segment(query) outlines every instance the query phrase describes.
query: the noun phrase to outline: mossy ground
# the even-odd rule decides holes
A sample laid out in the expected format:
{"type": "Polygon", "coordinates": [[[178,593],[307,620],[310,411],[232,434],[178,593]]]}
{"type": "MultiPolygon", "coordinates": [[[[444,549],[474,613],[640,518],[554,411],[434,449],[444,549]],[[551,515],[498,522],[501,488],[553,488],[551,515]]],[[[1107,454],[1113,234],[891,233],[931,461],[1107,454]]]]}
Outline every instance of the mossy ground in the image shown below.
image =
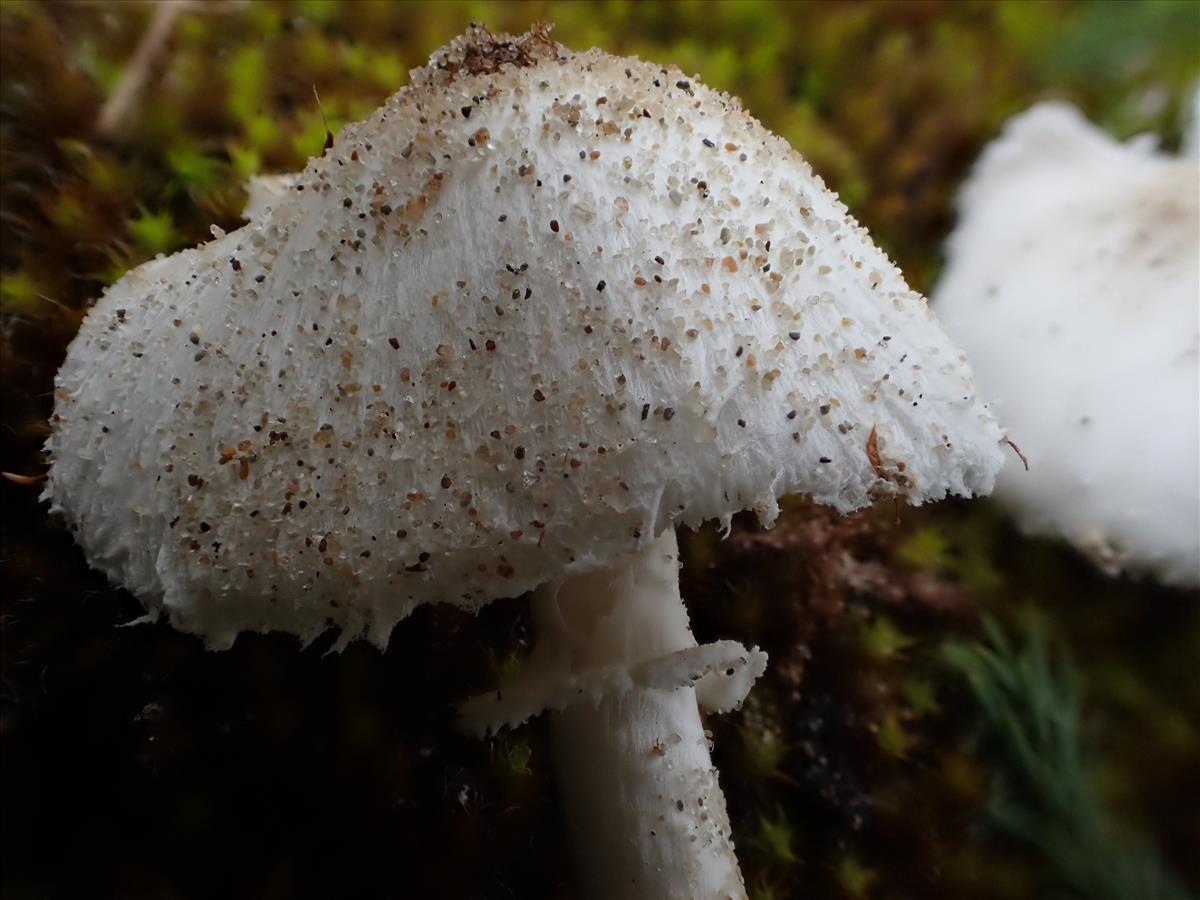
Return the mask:
{"type": "MultiPolygon", "coordinates": [[[[957,189],[970,163],[1007,117],[1042,97],[1068,98],[1119,137],[1151,130],[1178,144],[1184,95],[1200,70],[1200,8],[1185,2],[627,3],[205,3],[180,18],[139,99],[110,138],[95,133],[97,114],[128,64],[153,11],[152,5],[6,2],[0,3],[2,216],[0,222],[1,469],[38,473],[53,375],[89,301],[130,266],[206,239],[211,225],[237,228],[247,175],[299,168],[341,124],[366,114],[469,20],[520,32],[536,19],[554,22],[559,41],[673,62],[732,93],[807,156],[922,290],[934,280],[957,189]]],[[[1103,895],[1073,874],[1096,848],[1200,885],[1200,680],[1200,603],[1191,595],[1103,577],[1062,546],[1020,538],[986,501],[907,511],[883,507],[843,520],[795,500],[770,534],[741,521],[725,542],[710,530],[684,535],[684,588],[700,637],[742,637],[771,651],[772,666],[742,712],[711,721],[744,871],[756,898],[1012,898],[1103,895]],[[1017,758],[988,719],[988,698],[1007,697],[1004,714],[1063,725],[1077,709],[1061,668],[1039,680],[1018,651],[1002,658],[999,695],[971,689],[969,652],[985,612],[1011,627],[1032,609],[1079,669],[1083,724],[1073,767],[1017,758]],[[1003,787],[1037,785],[1017,794],[1026,831],[1004,819],[1003,787]],[[1084,798],[1053,806],[1047,794],[1084,798]]],[[[139,612],[132,598],[104,584],[28,489],[3,482],[1,869],[5,897],[573,897],[574,891],[541,723],[485,744],[453,731],[454,704],[517,665],[530,641],[522,603],[493,605],[477,617],[425,608],[397,630],[387,655],[360,644],[335,657],[280,636],[249,636],[219,656],[163,625],[117,629],[139,612]]]]}

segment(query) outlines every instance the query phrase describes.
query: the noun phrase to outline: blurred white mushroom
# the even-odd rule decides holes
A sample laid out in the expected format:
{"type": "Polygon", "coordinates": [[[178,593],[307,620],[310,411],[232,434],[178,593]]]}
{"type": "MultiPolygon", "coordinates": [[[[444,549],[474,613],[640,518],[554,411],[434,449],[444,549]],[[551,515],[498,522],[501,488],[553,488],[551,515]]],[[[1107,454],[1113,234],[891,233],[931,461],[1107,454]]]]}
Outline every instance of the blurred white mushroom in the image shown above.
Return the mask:
{"type": "Polygon", "coordinates": [[[259,182],[249,225],[202,247],[149,263],[116,284],[93,308],[58,377],[48,492],[93,562],[175,626],[226,648],[240,631],[287,630],[309,641],[333,625],[343,644],[364,632],[382,647],[395,623],[422,602],[478,606],[534,589],[540,647],[523,678],[465,706],[463,724],[483,734],[553,708],[561,784],[588,894],[605,897],[743,897],[728,821],[697,706],[734,708],[765,665],[765,654],[728,640],[698,648],[679,594],[674,528],[751,509],[771,525],[782,493],[801,492],[846,512],[885,494],[916,502],[989,491],[1000,459],[1001,431],[977,398],[971,372],[918,295],[796,153],[737,105],[674,70],[592,51],[574,55],[539,31],[514,39],[473,29],[412,74],[412,82],[291,181],[259,182]]]}
{"type": "Polygon", "coordinates": [[[935,307],[949,332],[967,348],[984,390],[1029,459],[1029,473],[1011,462],[998,479],[997,496],[1027,532],[1067,538],[1112,573],[1122,569],[1149,572],[1168,584],[1200,584],[1200,326],[1200,224],[1197,159],[1163,156],[1144,138],[1121,145],[1088,123],[1075,108],[1062,104],[1041,104],[1012,120],[979,162],[962,194],[960,223],[948,243],[948,265],[934,296],[935,307]]]}

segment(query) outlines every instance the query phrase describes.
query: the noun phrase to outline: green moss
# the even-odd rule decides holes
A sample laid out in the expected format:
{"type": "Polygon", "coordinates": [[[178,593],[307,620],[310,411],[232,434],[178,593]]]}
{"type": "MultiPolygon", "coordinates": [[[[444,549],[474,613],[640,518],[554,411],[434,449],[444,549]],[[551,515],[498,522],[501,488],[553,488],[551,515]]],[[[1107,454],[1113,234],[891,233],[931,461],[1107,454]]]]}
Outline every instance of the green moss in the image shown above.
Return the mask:
{"type": "Polygon", "coordinates": [[[185,17],[176,25],[178,37],[181,43],[194,49],[202,49],[212,34],[212,29],[204,17],[185,17]]]}
{"type": "Polygon", "coordinates": [[[748,698],[743,709],[742,722],[739,728],[744,753],[752,775],[759,778],[784,778],[784,763],[788,750],[780,727],[764,718],[760,703],[752,693],[748,698]]]}
{"type": "Polygon", "coordinates": [[[227,105],[231,115],[238,121],[245,122],[262,112],[264,104],[264,94],[267,83],[267,65],[265,53],[261,46],[246,46],[237,50],[225,64],[224,70],[228,85],[228,94],[227,105]]]}
{"type": "Polygon", "coordinates": [[[252,148],[259,153],[266,153],[279,142],[281,131],[280,126],[271,116],[264,114],[257,114],[249,117],[244,124],[244,133],[252,148]]]}
{"type": "Polygon", "coordinates": [[[0,310],[4,315],[13,315],[28,314],[37,310],[41,304],[42,288],[34,278],[25,272],[17,271],[0,275],[0,300],[3,304],[0,310]]]}
{"type": "Polygon", "coordinates": [[[506,735],[498,743],[496,756],[502,775],[509,779],[524,779],[531,775],[530,763],[533,756],[533,751],[527,740],[521,735],[506,735]]]}
{"type": "Polygon", "coordinates": [[[229,151],[231,165],[238,178],[244,181],[250,177],[262,171],[262,159],[259,151],[252,147],[242,147],[232,146],[229,151]]]}
{"type": "Polygon", "coordinates": [[[295,132],[291,140],[291,150],[294,157],[300,159],[320,155],[325,145],[328,131],[332,131],[336,135],[341,122],[324,102],[321,109],[314,108],[300,117],[300,126],[295,132]]]}
{"type": "Polygon", "coordinates": [[[182,191],[196,198],[212,192],[222,185],[225,177],[223,161],[205,151],[196,143],[186,141],[175,144],[165,151],[165,160],[172,179],[167,188],[168,192],[182,191]]]}
{"type": "Polygon", "coordinates": [[[5,5],[5,14],[14,18],[14,19],[29,18],[33,16],[37,5],[35,0],[9,0],[5,5]]]}
{"type": "Polygon", "coordinates": [[[787,896],[782,889],[765,880],[759,880],[748,886],[748,894],[751,900],[781,900],[787,896]]]}
{"type": "Polygon", "coordinates": [[[898,626],[889,618],[883,615],[863,619],[859,629],[859,637],[863,650],[868,657],[877,661],[887,661],[898,657],[913,644],[913,640],[902,632],[898,626]]]}
{"type": "Polygon", "coordinates": [[[138,247],[150,256],[169,252],[179,247],[182,242],[171,214],[165,211],[154,213],[142,209],[138,214],[126,220],[126,231],[138,247]]]}
{"type": "Polygon", "coordinates": [[[322,25],[327,25],[336,20],[340,12],[340,4],[334,0],[297,0],[296,5],[297,12],[306,19],[315,24],[322,25]]]}
{"type": "Polygon", "coordinates": [[[490,668],[494,676],[494,683],[502,685],[515,678],[525,664],[525,656],[515,651],[511,651],[501,654],[492,654],[490,668]]]}
{"type": "Polygon", "coordinates": [[[369,62],[369,75],[375,83],[389,91],[395,91],[407,81],[407,70],[402,56],[395,52],[379,52],[372,55],[369,62]]]}
{"type": "Polygon", "coordinates": [[[124,255],[113,255],[100,268],[90,273],[95,282],[106,287],[114,284],[130,270],[136,263],[144,260],[134,261],[124,255]]]}
{"type": "Polygon", "coordinates": [[[782,809],[776,809],[772,815],[760,814],[757,820],[757,828],[750,840],[751,845],[764,854],[770,864],[775,865],[796,863],[797,857],[794,849],[795,833],[782,809]]]}
{"type": "Polygon", "coordinates": [[[80,43],[76,49],[74,62],[97,86],[104,96],[110,95],[115,88],[123,71],[123,67],[120,60],[103,57],[99,48],[93,42],[85,40],[80,43]]]}
{"type": "Polygon", "coordinates": [[[935,714],[941,709],[937,699],[937,689],[933,681],[925,677],[917,675],[909,675],[902,683],[902,695],[909,710],[916,718],[935,714]]]}
{"type": "Polygon", "coordinates": [[[952,563],[949,541],[938,527],[926,527],[913,532],[897,549],[895,555],[897,562],[909,568],[920,571],[943,572],[950,568],[952,563]]]}
{"type": "Polygon", "coordinates": [[[64,237],[76,239],[88,239],[93,231],[95,222],[82,198],[69,189],[64,189],[48,201],[46,212],[51,223],[64,237]]]}
{"type": "Polygon", "coordinates": [[[880,748],[887,756],[897,758],[904,758],[916,741],[905,729],[898,714],[894,711],[889,711],[880,722],[877,733],[877,738],[880,748]]]}
{"type": "Polygon", "coordinates": [[[836,872],[837,882],[849,897],[860,898],[868,897],[877,877],[875,872],[866,867],[861,861],[852,856],[845,856],[837,862],[836,872]]]}
{"type": "Polygon", "coordinates": [[[262,40],[270,40],[277,37],[284,24],[284,17],[281,10],[275,5],[264,2],[250,4],[245,10],[247,30],[262,40]]]}

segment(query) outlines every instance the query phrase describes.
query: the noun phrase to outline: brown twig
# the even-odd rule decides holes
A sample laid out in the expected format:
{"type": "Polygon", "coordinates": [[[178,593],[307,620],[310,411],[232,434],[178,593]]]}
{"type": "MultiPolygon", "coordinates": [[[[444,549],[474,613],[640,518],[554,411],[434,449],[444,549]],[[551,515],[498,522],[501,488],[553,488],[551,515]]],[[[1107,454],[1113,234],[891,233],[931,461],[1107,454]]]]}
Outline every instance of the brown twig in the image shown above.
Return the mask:
{"type": "Polygon", "coordinates": [[[191,0],[159,0],[154,15],[138,46],[132,59],[125,69],[115,90],[101,109],[96,126],[98,133],[109,138],[116,133],[140,94],[154,65],[168,42],[176,20],[191,5],[191,0]]]}

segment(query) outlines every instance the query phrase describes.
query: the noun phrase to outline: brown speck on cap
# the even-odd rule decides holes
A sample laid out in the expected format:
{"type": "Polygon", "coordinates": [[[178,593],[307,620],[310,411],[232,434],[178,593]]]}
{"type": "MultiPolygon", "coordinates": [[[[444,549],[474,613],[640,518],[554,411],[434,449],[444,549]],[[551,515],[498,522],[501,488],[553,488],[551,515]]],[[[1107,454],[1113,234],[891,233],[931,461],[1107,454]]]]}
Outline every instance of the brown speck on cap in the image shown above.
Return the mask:
{"type": "Polygon", "coordinates": [[[534,25],[530,33],[520,38],[492,35],[484,26],[474,25],[464,36],[457,39],[444,50],[434,55],[428,77],[432,78],[434,74],[442,74],[446,86],[462,76],[474,76],[496,73],[503,67],[530,68],[542,61],[556,59],[561,49],[549,36],[550,26],[539,23],[534,25]]]}

